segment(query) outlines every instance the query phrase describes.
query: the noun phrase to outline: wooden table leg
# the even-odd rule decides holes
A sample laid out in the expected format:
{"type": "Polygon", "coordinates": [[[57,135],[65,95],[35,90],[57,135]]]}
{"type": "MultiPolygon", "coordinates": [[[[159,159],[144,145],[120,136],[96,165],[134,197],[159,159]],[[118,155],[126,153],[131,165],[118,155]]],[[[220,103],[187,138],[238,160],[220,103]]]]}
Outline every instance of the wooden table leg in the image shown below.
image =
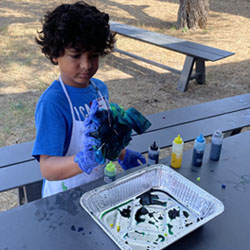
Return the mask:
{"type": "Polygon", "coordinates": [[[181,75],[179,80],[177,89],[182,92],[184,92],[187,88],[188,83],[191,75],[195,59],[195,58],[190,56],[186,56],[186,57],[183,68],[181,75]]]}
{"type": "Polygon", "coordinates": [[[196,82],[200,84],[204,84],[205,82],[205,61],[201,59],[196,59],[195,63],[196,65],[196,67],[195,68],[197,77],[196,78],[196,82]]]}

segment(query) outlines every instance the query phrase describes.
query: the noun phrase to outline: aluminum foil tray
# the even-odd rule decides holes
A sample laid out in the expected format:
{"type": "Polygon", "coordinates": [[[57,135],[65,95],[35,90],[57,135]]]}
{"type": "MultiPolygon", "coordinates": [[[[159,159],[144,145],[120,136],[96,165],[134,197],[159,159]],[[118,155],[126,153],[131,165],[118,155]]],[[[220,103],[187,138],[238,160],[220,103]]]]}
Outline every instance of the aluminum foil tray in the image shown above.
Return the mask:
{"type": "Polygon", "coordinates": [[[169,167],[164,165],[157,164],[137,171],[127,175],[113,182],[97,188],[83,194],[80,200],[81,205],[93,218],[119,247],[126,250],[133,249],[162,249],[176,241],[209,221],[224,211],[223,203],[169,167]]]}

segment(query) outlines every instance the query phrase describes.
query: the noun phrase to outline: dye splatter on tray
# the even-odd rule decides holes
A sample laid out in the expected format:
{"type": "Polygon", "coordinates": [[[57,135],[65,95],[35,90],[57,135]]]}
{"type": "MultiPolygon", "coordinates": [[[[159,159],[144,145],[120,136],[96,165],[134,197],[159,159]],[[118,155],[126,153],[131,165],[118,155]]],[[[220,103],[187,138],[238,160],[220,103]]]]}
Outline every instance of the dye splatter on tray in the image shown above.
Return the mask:
{"type": "Polygon", "coordinates": [[[189,233],[213,218],[223,212],[224,208],[223,204],[214,197],[167,166],[158,164],[135,172],[109,184],[88,192],[83,195],[80,201],[82,206],[114,241],[121,249],[135,249],[139,250],[156,249],[162,249],[189,233]]]}
{"type": "Polygon", "coordinates": [[[164,243],[170,238],[177,234],[187,227],[200,220],[199,216],[189,211],[166,193],[160,190],[155,190],[153,189],[138,196],[134,199],[106,211],[101,214],[100,218],[104,223],[104,224],[110,227],[114,234],[115,234],[123,240],[133,249],[161,249],[165,245],[164,243]]]}

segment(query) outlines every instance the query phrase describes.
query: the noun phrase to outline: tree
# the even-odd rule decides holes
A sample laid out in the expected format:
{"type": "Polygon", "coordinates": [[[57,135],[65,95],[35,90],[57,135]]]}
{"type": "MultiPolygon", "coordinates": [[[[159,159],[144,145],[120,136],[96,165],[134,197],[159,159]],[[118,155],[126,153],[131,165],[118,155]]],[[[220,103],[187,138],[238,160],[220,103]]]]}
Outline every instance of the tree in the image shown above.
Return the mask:
{"type": "Polygon", "coordinates": [[[177,28],[180,29],[184,28],[193,29],[198,28],[205,29],[206,27],[209,9],[209,0],[180,0],[180,4],[178,12],[177,28]]]}

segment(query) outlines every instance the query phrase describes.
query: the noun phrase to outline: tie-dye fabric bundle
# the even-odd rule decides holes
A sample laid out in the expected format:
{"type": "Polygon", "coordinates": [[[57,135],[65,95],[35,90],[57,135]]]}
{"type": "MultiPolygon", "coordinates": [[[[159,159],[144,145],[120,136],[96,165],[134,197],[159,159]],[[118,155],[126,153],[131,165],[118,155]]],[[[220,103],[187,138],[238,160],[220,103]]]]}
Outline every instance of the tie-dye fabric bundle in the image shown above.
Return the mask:
{"type": "Polygon", "coordinates": [[[93,102],[91,109],[90,116],[84,120],[89,120],[89,124],[91,128],[89,134],[101,142],[101,147],[95,148],[96,154],[96,159],[99,163],[103,163],[107,159],[112,161],[117,160],[122,149],[126,147],[129,143],[132,138],[132,130],[133,130],[140,134],[146,131],[152,124],[138,111],[134,108],[130,108],[126,110],[114,103],[110,104],[110,110],[98,110],[98,104],[93,102]]]}

